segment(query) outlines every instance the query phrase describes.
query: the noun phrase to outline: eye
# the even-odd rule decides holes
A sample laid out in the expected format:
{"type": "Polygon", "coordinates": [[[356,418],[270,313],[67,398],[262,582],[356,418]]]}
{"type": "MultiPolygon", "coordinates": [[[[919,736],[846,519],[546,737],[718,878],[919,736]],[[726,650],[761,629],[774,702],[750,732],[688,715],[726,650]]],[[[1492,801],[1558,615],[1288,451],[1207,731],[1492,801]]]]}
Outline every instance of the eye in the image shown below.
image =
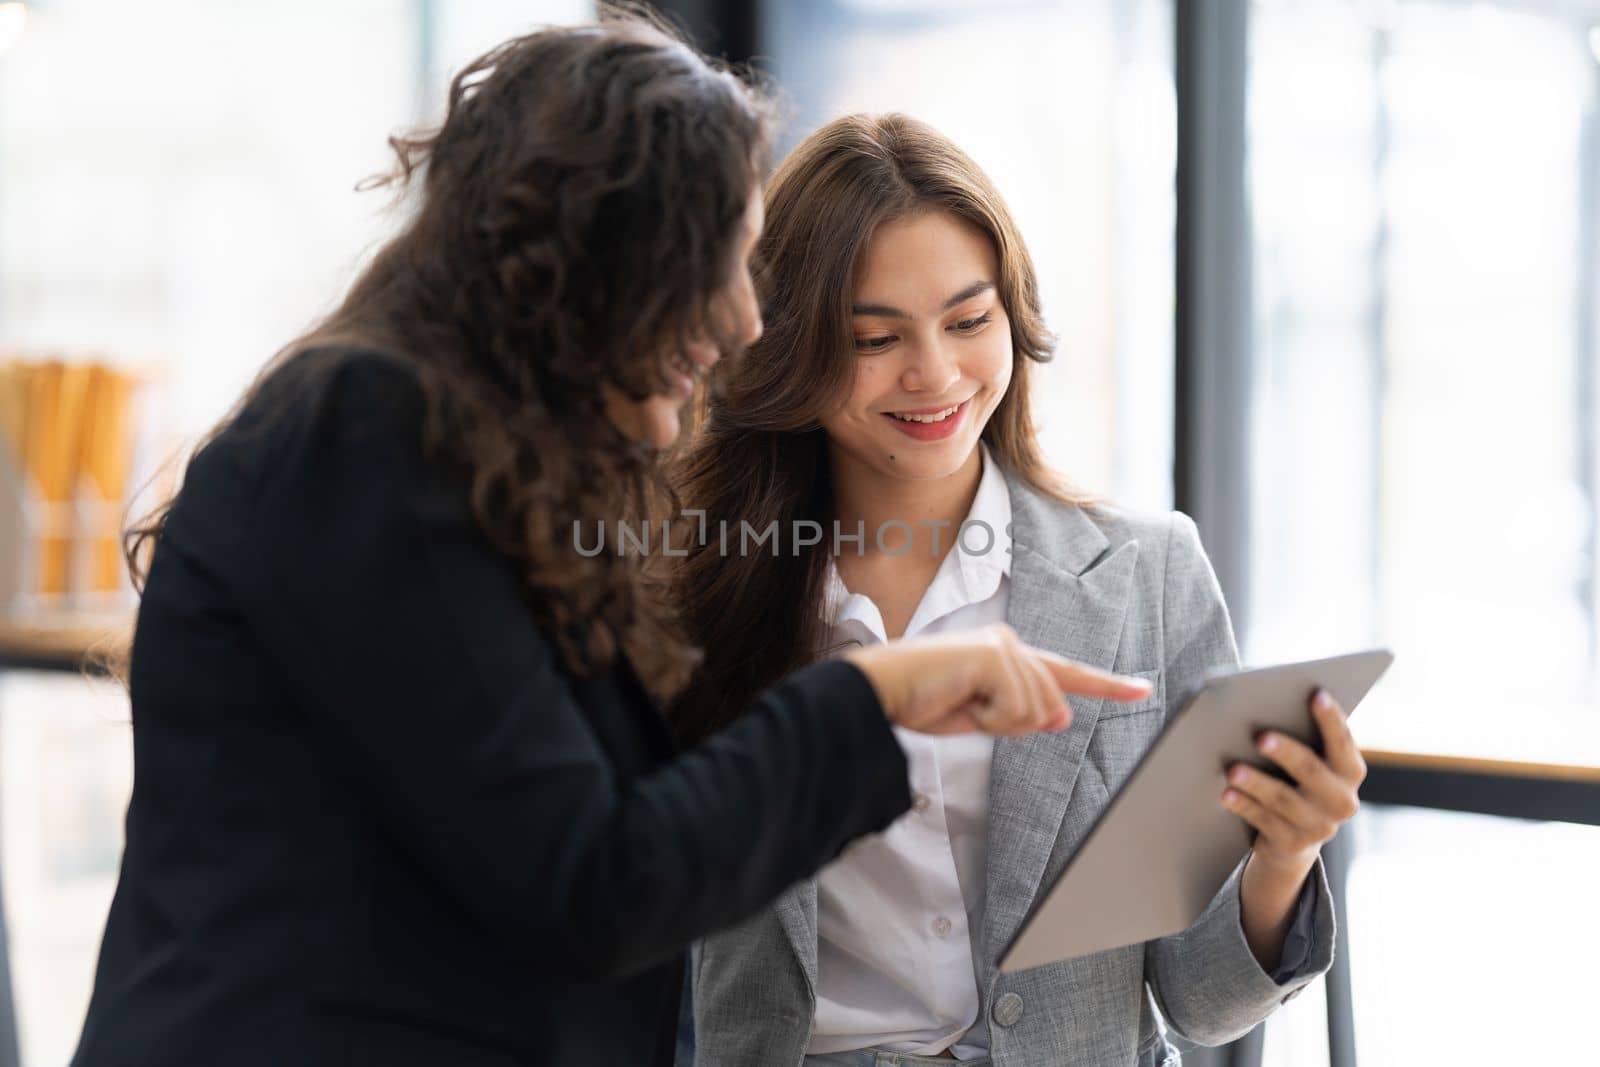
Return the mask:
{"type": "Polygon", "coordinates": [[[858,351],[871,352],[881,351],[897,339],[894,335],[855,339],[855,345],[858,351]]]}
{"type": "Polygon", "coordinates": [[[990,312],[986,311],[981,315],[956,322],[951,328],[962,333],[974,333],[992,320],[990,312]]]}

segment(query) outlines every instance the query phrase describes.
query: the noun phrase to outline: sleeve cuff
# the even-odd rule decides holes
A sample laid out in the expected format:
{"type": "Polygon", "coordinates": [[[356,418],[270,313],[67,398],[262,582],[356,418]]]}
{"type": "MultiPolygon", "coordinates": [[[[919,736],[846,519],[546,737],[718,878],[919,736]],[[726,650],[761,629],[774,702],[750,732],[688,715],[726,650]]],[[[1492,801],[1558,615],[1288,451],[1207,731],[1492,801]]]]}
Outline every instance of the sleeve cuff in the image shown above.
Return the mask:
{"type": "Polygon", "coordinates": [[[1296,996],[1332,963],[1335,921],[1320,858],[1310,875],[1292,926],[1308,934],[1305,947],[1287,940],[1279,964],[1270,975],[1252,954],[1243,930],[1240,893],[1243,862],[1239,863],[1200,919],[1185,932],[1149,943],[1147,950],[1151,982],[1163,1014],[1178,1034],[1204,1045],[1221,1045],[1247,1032],[1279,1006],[1296,996]],[[1308,910],[1311,921],[1302,928],[1302,915],[1308,910]]]}
{"type": "Polygon", "coordinates": [[[1285,936],[1279,964],[1270,976],[1275,985],[1286,986],[1301,977],[1309,970],[1318,940],[1317,920],[1320,898],[1324,891],[1317,871],[1313,869],[1308,876],[1301,893],[1293,921],[1285,936]]]}

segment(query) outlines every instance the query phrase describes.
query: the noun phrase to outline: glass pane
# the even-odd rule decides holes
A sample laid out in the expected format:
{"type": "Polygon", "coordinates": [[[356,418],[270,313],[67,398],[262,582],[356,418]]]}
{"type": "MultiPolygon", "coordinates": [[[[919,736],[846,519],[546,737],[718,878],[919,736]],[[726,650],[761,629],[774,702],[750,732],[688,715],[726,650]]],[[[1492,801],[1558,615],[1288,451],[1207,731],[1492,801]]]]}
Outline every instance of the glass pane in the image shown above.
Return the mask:
{"type": "Polygon", "coordinates": [[[355,182],[386,165],[384,136],[412,118],[415,95],[415,27],[411,8],[382,0],[223,5],[194,0],[56,0],[36,7],[23,36],[0,63],[0,346],[70,354],[98,354],[140,367],[160,365],[168,370],[176,428],[186,437],[217,419],[267,357],[331,304],[381,225],[379,198],[352,195],[355,182]]]}
{"type": "Polygon", "coordinates": [[[120,863],[124,815],[132,784],[132,739],[125,696],[111,683],[15,674],[0,681],[0,857],[13,989],[23,1067],[58,1067],[69,1062],[88,1003],[96,958],[120,863]]]}
{"type": "Polygon", "coordinates": [[[1600,66],[1589,42],[1600,2],[1256,3],[1252,7],[1249,127],[1257,302],[1251,606],[1247,656],[1258,661],[1299,658],[1381,641],[1397,650],[1395,670],[1353,724],[1367,745],[1540,760],[1600,762],[1600,715],[1596,712],[1595,405],[1596,210],[1600,202],[1596,105],[1600,66]]]}
{"type": "Polygon", "coordinates": [[[829,119],[854,111],[903,111],[929,122],[954,139],[984,168],[1005,196],[1036,260],[1047,321],[1061,340],[1056,361],[1042,372],[1036,414],[1051,463],[1079,484],[1131,506],[1163,509],[1171,504],[1171,368],[1175,122],[1168,4],[1157,0],[1036,0],[998,5],[956,0],[931,5],[893,0],[844,0],[821,4],[769,3],[766,53],[795,110],[787,145],[829,119]]]}
{"type": "Polygon", "coordinates": [[[534,31],[541,26],[578,23],[590,19],[596,10],[593,0],[426,0],[420,6],[428,13],[422,24],[421,45],[428,73],[421,88],[424,113],[435,119],[440,118],[450,79],[475,58],[507,40],[534,31]]]}
{"type": "Polygon", "coordinates": [[[1465,1067],[1497,1067],[1508,1064],[1580,1064],[1594,1059],[1587,1021],[1594,1009],[1593,959],[1600,953],[1600,914],[1595,907],[1594,887],[1600,880],[1600,827],[1532,823],[1478,816],[1397,809],[1364,814],[1357,824],[1356,857],[1350,871],[1347,896],[1358,1062],[1364,1065],[1451,1063],[1465,1067]]]}

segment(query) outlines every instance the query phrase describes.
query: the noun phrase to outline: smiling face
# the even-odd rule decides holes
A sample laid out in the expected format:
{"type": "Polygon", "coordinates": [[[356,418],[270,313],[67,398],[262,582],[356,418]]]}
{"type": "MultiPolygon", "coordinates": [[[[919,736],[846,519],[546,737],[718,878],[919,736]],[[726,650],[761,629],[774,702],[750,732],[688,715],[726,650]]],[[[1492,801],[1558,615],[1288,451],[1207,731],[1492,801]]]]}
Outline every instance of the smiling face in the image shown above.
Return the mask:
{"type": "MultiPolygon", "coordinates": [[[[672,366],[666,372],[671,389],[635,401],[611,384],[602,386],[607,416],[625,436],[659,450],[672,446],[679,436],[681,412],[694,394],[694,379],[672,366]]],[[[712,302],[713,314],[725,318],[726,334],[743,347],[755,343],[763,329],[749,261],[764,222],[762,193],[759,187],[752,192],[736,242],[734,266],[728,281],[712,302]]],[[[689,344],[687,354],[695,369],[695,378],[704,377],[723,355],[715,342],[703,337],[689,344]]]]}
{"type": "Polygon", "coordinates": [[[844,403],[821,421],[838,462],[902,479],[938,479],[957,473],[972,456],[985,426],[1004,396],[1012,377],[1013,351],[1010,324],[998,290],[998,266],[995,246],[983,230],[947,212],[932,210],[880,224],[867,247],[852,301],[855,377],[844,403]]]}

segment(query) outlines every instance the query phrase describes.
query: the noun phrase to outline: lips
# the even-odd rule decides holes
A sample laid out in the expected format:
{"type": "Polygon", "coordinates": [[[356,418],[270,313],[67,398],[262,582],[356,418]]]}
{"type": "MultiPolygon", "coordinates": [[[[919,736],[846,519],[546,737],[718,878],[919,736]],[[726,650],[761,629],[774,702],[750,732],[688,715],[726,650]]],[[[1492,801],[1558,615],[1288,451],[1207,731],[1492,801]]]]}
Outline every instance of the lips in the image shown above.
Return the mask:
{"type": "Polygon", "coordinates": [[[691,345],[684,350],[688,363],[681,367],[676,363],[669,361],[665,368],[665,376],[670,388],[669,394],[684,402],[693,396],[696,383],[705,379],[721,360],[721,351],[712,345],[691,345]]]}
{"type": "Polygon", "coordinates": [[[914,412],[894,412],[890,414],[897,419],[924,424],[931,424],[940,422],[956,413],[961,406],[957,404],[940,409],[931,409],[914,412]]]}
{"type": "Polygon", "coordinates": [[[713,344],[695,344],[688,347],[688,354],[692,363],[702,371],[708,371],[720,362],[722,354],[719,348],[713,344]]]}
{"type": "Polygon", "coordinates": [[[915,440],[924,441],[934,441],[946,438],[955,433],[963,420],[971,399],[953,405],[880,413],[899,432],[915,440]]]}

